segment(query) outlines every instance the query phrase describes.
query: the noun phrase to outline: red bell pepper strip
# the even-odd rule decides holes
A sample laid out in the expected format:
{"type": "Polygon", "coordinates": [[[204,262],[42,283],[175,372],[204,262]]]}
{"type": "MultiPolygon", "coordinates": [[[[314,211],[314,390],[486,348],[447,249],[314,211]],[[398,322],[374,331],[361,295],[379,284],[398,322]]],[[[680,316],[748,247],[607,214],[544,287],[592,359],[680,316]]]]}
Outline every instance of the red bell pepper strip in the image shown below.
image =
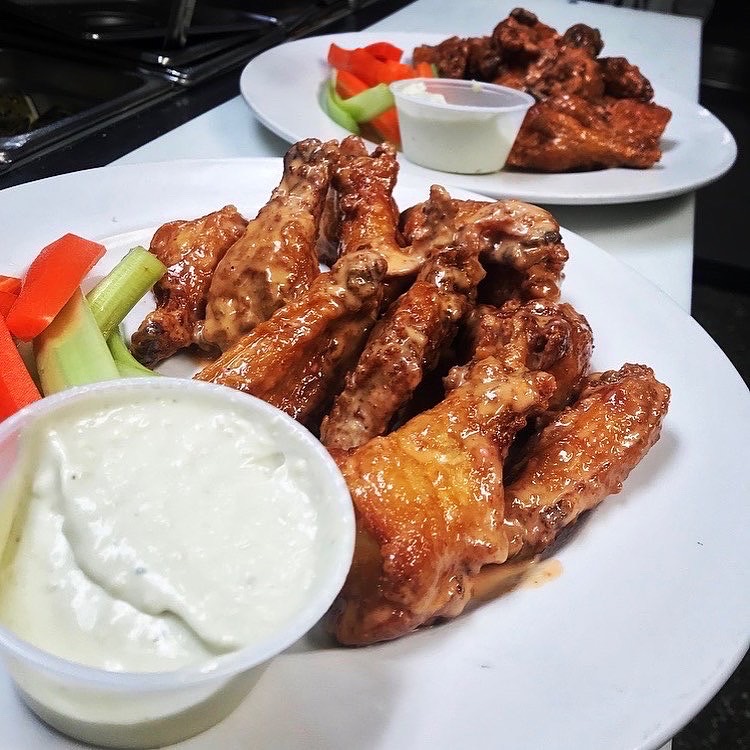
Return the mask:
{"type": "MultiPolygon", "coordinates": [[[[372,119],[369,123],[378,133],[381,137],[397,146],[400,146],[400,134],[396,109],[394,107],[372,119]]],[[[339,70],[336,74],[336,92],[345,99],[356,95],[369,88],[367,84],[348,71],[339,70]]]]}
{"type": "Polygon", "coordinates": [[[365,48],[357,48],[353,50],[346,50],[333,43],[329,47],[327,59],[329,65],[338,71],[345,71],[350,72],[370,87],[374,86],[380,83],[391,83],[396,80],[415,77],[416,73],[412,67],[394,60],[380,60],[365,48]]]}
{"type": "Polygon", "coordinates": [[[66,234],[43,249],[31,264],[23,280],[18,298],[8,313],[6,320],[8,329],[18,339],[29,341],[42,332],[72,296],[93,266],[105,254],[105,246],[72,234],[66,234]]]}
{"type": "Polygon", "coordinates": [[[0,316],[0,360],[2,364],[0,371],[0,420],[7,418],[25,406],[41,398],[40,394],[26,367],[3,318],[0,316]]]}
{"type": "Polygon", "coordinates": [[[403,54],[403,50],[390,43],[385,41],[377,42],[365,46],[365,49],[378,59],[382,61],[400,61],[403,54]]]}

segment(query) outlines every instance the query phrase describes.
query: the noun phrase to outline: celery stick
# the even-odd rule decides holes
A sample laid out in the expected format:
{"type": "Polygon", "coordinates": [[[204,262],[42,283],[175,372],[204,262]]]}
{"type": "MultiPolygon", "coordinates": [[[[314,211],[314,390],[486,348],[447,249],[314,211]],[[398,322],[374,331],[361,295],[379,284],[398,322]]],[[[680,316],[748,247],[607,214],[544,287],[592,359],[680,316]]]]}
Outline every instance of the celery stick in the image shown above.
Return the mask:
{"type": "Polygon", "coordinates": [[[134,306],[166,271],[166,266],[145,248],[138,246],[130,251],[105,278],[101,280],[87,296],[87,300],[97,323],[105,339],[111,335],[134,306]]]}
{"type": "Polygon", "coordinates": [[[119,372],[122,377],[156,376],[158,374],[143,365],[132,355],[118,329],[107,338],[107,344],[112,355],[119,372]]]}
{"type": "Polygon", "coordinates": [[[368,122],[394,106],[394,98],[387,84],[381,83],[349,98],[341,99],[337,102],[340,108],[346,112],[358,123],[368,122]]]}
{"type": "Polygon", "coordinates": [[[34,339],[33,346],[37,369],[43,394],[48,395],[70,387],[119,377],[119,373],[106,342],[84,297],[80,291],[76,292],[44,331],[34,339]]]}
{"type": "Polygon", "coordinates": [[[333,85],[330,81],[325,85],[323,108],[332,120],[345,129],[355,134],[359,134],[360,129],[358,124],[351,115],[340,106],[341,99],[336,93],[333,85]]]}

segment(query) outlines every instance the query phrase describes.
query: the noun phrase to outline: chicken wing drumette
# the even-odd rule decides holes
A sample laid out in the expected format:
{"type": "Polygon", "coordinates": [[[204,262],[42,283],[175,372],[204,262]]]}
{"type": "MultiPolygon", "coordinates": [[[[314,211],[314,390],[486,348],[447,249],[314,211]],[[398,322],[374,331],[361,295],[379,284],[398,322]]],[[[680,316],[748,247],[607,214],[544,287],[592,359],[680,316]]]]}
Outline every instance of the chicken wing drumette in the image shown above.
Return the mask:
{"type": "Polygon", "coordinates": [[[153,286],[156,303],[156,309],[149,313],[131,339],[131,350],[135,357],[147,367],[151,367],[193,343],[196,325],[204,318],[208,291],[215,268],[231,245],[243,235],[248,222],[230,205],[195,220],[169,222],[156,230],[148,250],[167,266],[166,274],[153,286]]]}
{"type": "Polygon", "coordinates": [[[469,308],[471,298],[484,272],[476,256],[462,251],[460,246],[438,251],[427,260],[415,282],[391,305],[386,314],[376,325],[354,370],[347,376],[344,390],[337,396],[332,409],[321,425],[321,441],[329,448],[350,449],[360,446],[375,436],[385,434],[393,417],[413,393],[425,373],[436,365],[440,356],[453,340],[459,322],[469,308]]]}
{"type": "Polygon", "coordinates": [[[342,257],[328,273],[320,274],[306,291],[240,339],[219,358],[195,375],[197,379],[222,384],[259,397],[281,409],[313,430],[317,429],[322,414],[341,387],[345,373],[353,366],[375,321],[382,299],[382,281],[386,271],[386,263],[378,253],[362,251],[342,257]]]}
{"type": "Polygon", "coordinates": [[[322,143],[315,138],[295,143],[285,155],[283,176],[268,202],[248,225],[244,234],[227,252],[214,272],[209,291],[205,322],[199,335],[202,344],[215,346],[224,351],[243,335],[268,318],[284,304],[300,296],[320,272],[316,247],[322,214],[328,192],[333,167],[338,157],[338,142],[322,143]]]}

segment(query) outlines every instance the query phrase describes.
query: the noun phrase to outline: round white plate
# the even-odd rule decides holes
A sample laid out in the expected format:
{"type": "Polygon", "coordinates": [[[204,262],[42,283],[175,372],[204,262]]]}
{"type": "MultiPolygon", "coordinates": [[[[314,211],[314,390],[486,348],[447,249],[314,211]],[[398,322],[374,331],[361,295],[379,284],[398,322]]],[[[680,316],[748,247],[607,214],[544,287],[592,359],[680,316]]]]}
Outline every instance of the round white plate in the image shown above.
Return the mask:
{"type": "MultiPolygon", "coordinates": [[[[693,190],[716,180],[728,170],[735,161],[737,150],[733,135],[715,116],[699,105],[660,88],[654,97],[658,103],[671,109],[673,114],[662,138],[663,159],[650,169],[642,170],[616,168],[591,172],[548,174],[503,171],[488,175],[456,175],[419,167],[400,156],[402,170],[422,179],[452,185],[494,197],[515,197],[535,203],[578,204],[608,204],[636,202],[673,196],[693,190]]],[[[419,44],[436,44],[446,36],[432,33],[353,32],[297,40],[270,49],[249,62],[241,74],[240,87],[242,95],[258,119],[277,135],[291,143],[307,138],[340,139],[348,133],[324,113],[319,104],[321,87],[331,72],[325,60],[332,41],[346,48],[362,46],[375,41],[388,40],[400,47],[407,58],[419,44]]]]}
{"type": "MultiPolygon", "coordinates": [[[[750,515],[749,441],[750,393],[727,359],[695,321],[650,283],[577,234],[563,234],[570,254],[562,295],[588,317],[595,334],[595,368],[617,368],[625,362],[647,362],[672,389],[672,401],[661,439],[629,477],[622,492],[595,509],[553,553],[563,572],[542,587],[518,589],[442,625],[378,646],[348,650],[305,639],[275,661],[242,706],[218,727],[180,746],[186,748],[240,750],[248,746],[289,750],[449,750],[466,747],[572,750],[648,750],[658,747],[684,725],[726,680],[747,648],[750,631],[750,600],[747,595],[750,515]]],[[[266,201],[281,175],[281,159],[174,162],[104,168],[52,178],[0,191],[0,221],[4,232],[0,273],[20,273],[40,247],[68,231],[105,242],[109,252],[96,271],[101,274],[135,244],[147,244],[154,229],[164,221],[198,216],[232,202],[249,217],[266,201]]],[[[43,727],[20,703],[0,666],[0,713],[3,717],[3,747],[31,750],[79,747],[43,727]]],[[[429,183],[401,176],[396,196],[402,209],[427,197],[429,183]]],[[[189,374],[193,363],[176,359],[171,365],[174,374],[189,374]]],[[[137,325],[148,303],[129,318],[129,328],[137,325]]]]}

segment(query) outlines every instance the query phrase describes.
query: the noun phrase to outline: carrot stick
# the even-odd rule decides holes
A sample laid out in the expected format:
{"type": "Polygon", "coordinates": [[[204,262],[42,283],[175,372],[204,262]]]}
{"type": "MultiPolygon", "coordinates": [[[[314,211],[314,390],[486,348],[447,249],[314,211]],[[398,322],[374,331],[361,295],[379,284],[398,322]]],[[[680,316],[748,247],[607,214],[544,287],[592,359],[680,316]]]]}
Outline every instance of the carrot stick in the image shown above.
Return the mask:
{"type": "Polygon", "coordinates": [[[0,368],[0,420],[7,418],[25,406],[41,398],[40,394],[26,367],[9,331],[4,319],[0,316],[0,360],[3,364],[0,368]]]}
{"type": "MultiPolygon", "coordinates": [[[[383,139],[400,147],[400,134],[396,109],[394,107],[372,119],[369,123],[383,139]]],[[[344,98],[349,98],[369,88],[367,84],[349,71],[337,70],[335,76],[337,93],[344,98]]]]}
{"type": "Polygon", "coordinates": [[[18,339],[29,341],[43,331],[72,296],[93,266],[105,253],[105,246],[72,234],[67,234],[42,249],[32,263],[23,279],[18,298],[9,311],[6,320],[8,329],[18,339]]]}

